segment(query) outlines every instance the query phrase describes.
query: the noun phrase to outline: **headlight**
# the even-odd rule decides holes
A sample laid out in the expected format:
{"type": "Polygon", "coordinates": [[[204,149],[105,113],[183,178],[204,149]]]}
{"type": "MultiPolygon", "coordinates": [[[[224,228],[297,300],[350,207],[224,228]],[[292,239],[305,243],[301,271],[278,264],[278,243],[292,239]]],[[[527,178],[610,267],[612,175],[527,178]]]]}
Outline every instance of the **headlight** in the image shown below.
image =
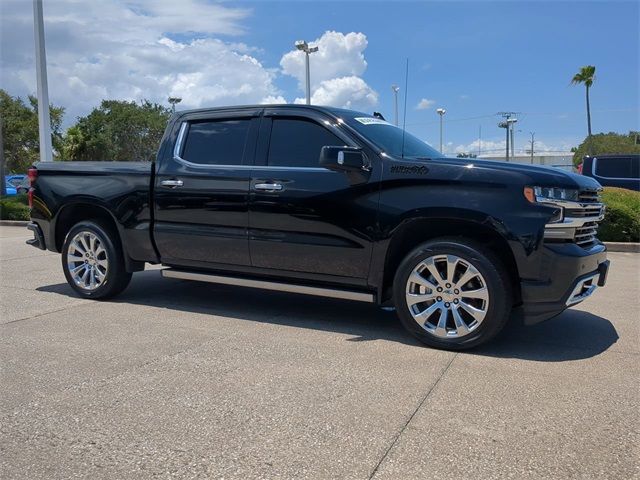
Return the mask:
{"type": "Polygon", "coordinates": [[[577,189],[570,189],[551,187],[524,187],[524,195],[531,203],[553,203],[558,200],[563,201],[577,201],[579,193],[577,189]]]}
{"type": "Polygon", "coordinates": [[[552,187],[525,187],[523,192],[525,197],[529,202],[545,204],[556,207],[557,211],[549,221],[549,223],[558,223],[563,221],[564,217],[564,209],[562,205],[563,201],[575,201],[578,199],[579,193],[577,189],[568,189],[552,187]]]}

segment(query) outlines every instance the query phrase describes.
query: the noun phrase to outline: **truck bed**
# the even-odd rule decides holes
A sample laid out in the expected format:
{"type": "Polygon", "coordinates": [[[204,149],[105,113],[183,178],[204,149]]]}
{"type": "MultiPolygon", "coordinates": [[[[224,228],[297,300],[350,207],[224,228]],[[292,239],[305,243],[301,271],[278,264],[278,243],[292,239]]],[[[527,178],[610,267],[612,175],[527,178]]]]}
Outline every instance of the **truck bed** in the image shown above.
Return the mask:
{"type": "Polygon", "coordinates": [[[32,219],[42,228],[47,250],[59,251],[62,239],[56,237],[55,232],[56,222],[64,221],[65,215],[73,209],[82,208],[109,212],[122,236],[123,243],[131,260],[139,262],[156,261],[157,257],[150,232],[152,221],[152,208],[151,197],[155,165],[153,162],[56,162],[36,164],[37,177],[34,185],[32,219]]]}

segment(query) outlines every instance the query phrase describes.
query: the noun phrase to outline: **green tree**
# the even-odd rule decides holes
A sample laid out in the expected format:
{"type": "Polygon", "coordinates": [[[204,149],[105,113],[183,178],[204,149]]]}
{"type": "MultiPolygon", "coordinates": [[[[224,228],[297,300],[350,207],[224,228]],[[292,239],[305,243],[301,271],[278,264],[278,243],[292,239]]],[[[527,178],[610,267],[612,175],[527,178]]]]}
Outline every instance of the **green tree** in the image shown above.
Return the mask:
{"type": "Polygon", "coordinates": [[[586,89],[586,102],[587,116],[588,136],[590,137],[592,134],[591,124],[590,103],[589,91],[595,79],[595,73],[596,67],[589,65],[581,67],[579,72],[572,77],[571,85],[584,84],[586,89]]]}
{"type": "Polygon", "coordinates": [[[133,102],[110,100],[103,100],[100,106],[94,109],[89,115],[79,118],[76,124],[68,129],[62,151],[64,160],[150,161],[154,159],[159,144],[171,112],[168,108],[145,100],[139,104],[133,102]]]}
{"type": "Polygon", "coordinates": [[[573,161],[576,166],[581,163],[584,156],[589,155],[594,156],[606,154],[617,154],[640,153],[640,146],[636,142],[636,136],[640,133],[632,131],[627,134],[620,134],[612,132],[608,133],[599,133],[586,138],[576,149],[572,149],[574,152],[573,161]]]}
{"type": "MultiPolygon", "coordinates": [[[[7,173],[25,173],[28,167],[39,160],[39,138],[37,104],[37,99],[32,96],[28,96],[28,104],[18,97],[11,96],[4,90],[0,89],[0,115],[3,120],[3,146],[7,173]]],[[[56,156],[62,146],[62,140],[61,125],[64,114],[64,108],[50,105],[50,113],[53,149],[56,156]]]]}

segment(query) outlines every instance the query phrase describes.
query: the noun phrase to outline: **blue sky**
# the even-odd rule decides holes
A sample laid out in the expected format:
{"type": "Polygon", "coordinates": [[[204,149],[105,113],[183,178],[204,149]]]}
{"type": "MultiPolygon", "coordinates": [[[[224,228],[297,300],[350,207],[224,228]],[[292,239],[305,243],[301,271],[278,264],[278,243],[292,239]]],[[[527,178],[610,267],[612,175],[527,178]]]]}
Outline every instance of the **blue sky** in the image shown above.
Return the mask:
{"type": "MultiPolygon", "coordinates": [[[[381,112],[389,119],[393,119],[392,83],[400,85],[400,109],[404,104],[405,61],[409,58],[410,67],[406,122],[408,130],[435,146],[438,142],[437,107],[445,107],[445,144],[449,153],[464,151],[477,153],[479,127],[482,131],[482,151],[503,152],[504,130],[497,127],[496,111],[520,111],[516,147],[523,151],[531,131],[535,132],[537,151],[562,151],[578,144],[586,134],[584,87],[570,86],[570,79],[581,65],[596,65],[597,77],[591,95],[594,132],[639,130],[640,2],[477,1],[419,2],[351,1],[243,2],[204,0],[44,0],[45,30],[51,102],[66,107],[65,127],[98,105],[103,98],[165,103],[169,95],[183,98],[180,108],[252,103],[293,102],[302,98],[303,58],[293,47],[294,40],[318,41],[322,51],[312,56],[312,91],[314,102],[381,112]],[[416,108],[421,101],[426,108],[416,108]]],[[[31,1],[3,0],[0,4],[0,87],[20,96],[35,93],[35,71],[31,1]]]]}
{"type": "MultiPolygon", "coordinates": [[[[591,93],[593,132],[639,130],[639,2],[256,2],[243,4],[253,9],[245,42],[263,47],[265,64],[276,66],[283,51],[296,38],[315,39],[327,30],[364,32],[369,40],[365,55],[368,66],[362,77],[380,94],[378,110],[392,119],[393,101],[390,85],[396,83],[401,86],[400,108],[403,104],[405,60],[408,56],[410,67],[406,122],[410,131],[434,144],[438,142],[437,106],[446,107],[445,142],[467,146],[477,139],[480,125],[485,140],[502,141],[504,131],[496,126],[498,118],[492,114],[504,110],[521,112],[517,144],[520,148],[531,130],[547,146],[557,148],[574,144],[586,135],[584,87],[570,87],[570,79],[580,66],[590,64],[597,66],[597,79],[591,93]],[[423,98],[436,100],[434,108],[416,111],[415,106],[423,98]]],[[[294,90],[297,82],[293,78],[281,78],[283,90],[294,90]]]]}

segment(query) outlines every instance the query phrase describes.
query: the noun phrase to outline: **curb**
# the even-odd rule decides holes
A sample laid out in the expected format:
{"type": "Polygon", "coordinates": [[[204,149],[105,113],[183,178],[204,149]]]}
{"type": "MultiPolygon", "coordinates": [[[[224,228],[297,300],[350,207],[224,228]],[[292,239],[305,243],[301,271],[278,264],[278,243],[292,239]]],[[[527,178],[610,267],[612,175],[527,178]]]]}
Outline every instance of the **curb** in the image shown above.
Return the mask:
{"type": "Polygon", "coordinates": [[[609,252],[623,252],[640,253],[640,243],[622,242],[604,242],[609,252]]]}
{"type": "Polygon", "coordinates": [[[22,221],[4,220],[0,220],[0,226],[20,226],[25,227],[27,226],[29,222],[27,221],[22,221]]]}

